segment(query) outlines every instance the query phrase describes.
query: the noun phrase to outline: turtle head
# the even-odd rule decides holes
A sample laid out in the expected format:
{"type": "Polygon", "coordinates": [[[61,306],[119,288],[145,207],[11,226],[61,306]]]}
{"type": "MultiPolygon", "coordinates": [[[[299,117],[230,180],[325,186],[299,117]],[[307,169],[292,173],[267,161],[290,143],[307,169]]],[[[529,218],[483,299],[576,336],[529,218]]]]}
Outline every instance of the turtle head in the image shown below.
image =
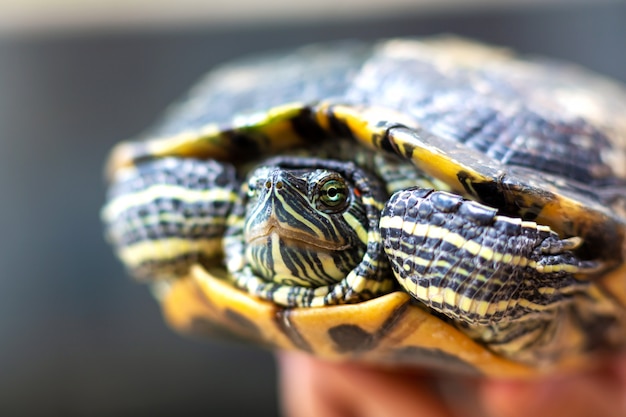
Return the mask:
{"type": "Polygon", "coordinates": [[[349,178],[334,170],[314,167],[305,169],[276,166],[265,166],[252,171],[247,184],[247,200],[244,230],[245,252],[246,261],[254,273],[265,280],[280,284],[316,287],[333,284],[343,279],[362,259],[367,247],[368,218],[361,197],[349,178]]]}
{"type": "Polygon", "coordinates": [[[380,214],[388,197],[381,180],[352,162],[311,157],[279,156],[266,161],[262,166],[250,172],[249,178],[242,188],[239,200],[228,219],[224,242],[225,263],[232,283],[237,287],[251,294],[283,306],[298,307],[351,303],[388,293],[396,284],[383,251],[379,228],[380,214]]]}

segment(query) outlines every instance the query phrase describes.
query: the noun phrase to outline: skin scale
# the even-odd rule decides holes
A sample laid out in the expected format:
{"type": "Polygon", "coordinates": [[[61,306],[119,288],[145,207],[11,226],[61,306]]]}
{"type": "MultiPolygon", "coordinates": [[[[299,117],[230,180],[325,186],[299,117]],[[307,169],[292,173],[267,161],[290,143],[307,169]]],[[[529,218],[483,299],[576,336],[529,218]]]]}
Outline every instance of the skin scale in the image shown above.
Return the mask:
{"type": "Polygon", "coordinates": [[[227,333],[271,347],[302,350],[327,358],[426,366],[467,373],[510,376],[578,366],[589,361],[590,354],[623,346],[625,286],[621,267],[624,250],[624,126],[616,114],[626,106],[622,86],[559,63],[519,61],[508,51],[454,38],[436,38],[424,40],[393,40],[371,45],[310,46],[282,56],[238,63],[216,69],[144,141],[123,143],[114,150],[108,165],[114,184],[104,217],[122,260],[157,289],[167,320],[180,331],[204,334],[227,333]],[[257,276],[264,268],[251,266],[240,236],[246,190],[233,178],[247,175],[261,160],[246,162],[241,156],[281,155],[269,165],[311,164],[313,159],[354,160],[366,173],[359,184],[369,187],[375,182],[367,175],[382,178],[383,198],[362,191],[368,216],[367,248],[363,260],[333,286],[292,285],[288,276],[276,282],[257,276]],[[206,210],[189,204],[186,223],[167,221],[181,200],[195,201],[197,183],[177,174],[179,165],[194,164],[196,160],[213,168],[189,168],[212,172],[201,180],[211,184],[209,203],[223,211],[196,216],[192,210],[206,210]],[[140,237],[144,214],[130,216],[134,222],[116,223],[117,215],[135,207],[140,196],[157,222],[146,222],[149,238],[140,237]],[[170,202],[153,188],[165,169],[137,176],[138,171],[170,162],[170,202]],[[425,215],[399,208],[412,198],[422,202],[408,205],[436,213],[425,215]],[[395,187],[409,171],[388,172],[406,164],[414,171],[407,184],[395,187]],[[385,164],[371,161],[382,154],[392,154],[385,164]],[[195,233],[202,229],[212,230],[206,238],[198,239],[195,233]],[[127,239],[122,230],[135,230],[135,241],[127,239]],[[479,233],[463,228],[469,221],[479,233]],[[443,216],[445,223],[432,223],[443,216]]]}

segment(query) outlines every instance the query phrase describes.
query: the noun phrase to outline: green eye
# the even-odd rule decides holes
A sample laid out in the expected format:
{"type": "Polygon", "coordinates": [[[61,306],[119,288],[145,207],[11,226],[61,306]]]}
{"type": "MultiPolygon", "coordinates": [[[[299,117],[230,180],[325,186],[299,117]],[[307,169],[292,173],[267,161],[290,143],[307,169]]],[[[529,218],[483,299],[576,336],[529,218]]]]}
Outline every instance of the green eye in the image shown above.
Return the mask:
{"type": "Polygon", "coordinates": [[[344,182],[336,179],[330,179],[321,186],[319,198],[321,203],[328,208],[336,209],[337,208],[343,208],[342,206],[347,202],[349,194],[346,186],[344,182]]]}

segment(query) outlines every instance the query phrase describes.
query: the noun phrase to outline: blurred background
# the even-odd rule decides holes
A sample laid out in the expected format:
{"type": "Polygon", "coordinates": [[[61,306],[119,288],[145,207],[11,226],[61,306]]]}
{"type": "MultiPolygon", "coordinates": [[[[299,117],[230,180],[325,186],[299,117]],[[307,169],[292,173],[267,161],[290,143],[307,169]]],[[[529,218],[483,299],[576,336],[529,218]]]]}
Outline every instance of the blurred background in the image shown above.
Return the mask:
{"type": "Polygon", "coordinates": [[[19,2],[0,0],[0,353],[0,416],[108,416],[279,415],[273,356],[256,348],[181,338],[163,324],[158,306],[145,288],[130,281],[103,240],[98,216],[104,193],[102,170],[107,151],[118,141],[133,136],[156,119],[162,109],[213,65],[248,52],[290,47],[310,42],[344,38],[366,39],[451,32],[513,47],[523,52],[549,55],[574,61],[626,82],[626,3],[622,1],[405,0],[288,2],[284,0],[207,1],[191,0],[156,2],[147,0],[117,1],[23,0],[19,2]]]}

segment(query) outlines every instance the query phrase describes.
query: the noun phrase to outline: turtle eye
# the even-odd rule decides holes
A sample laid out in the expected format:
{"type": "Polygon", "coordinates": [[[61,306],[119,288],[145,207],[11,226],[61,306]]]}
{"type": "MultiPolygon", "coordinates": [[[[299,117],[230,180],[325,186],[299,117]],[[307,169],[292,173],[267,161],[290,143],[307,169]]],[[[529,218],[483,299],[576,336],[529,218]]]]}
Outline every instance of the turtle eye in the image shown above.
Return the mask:
{"type": "Polygon", "coordinates": [[[344,209],[347,205],[349,197],[349,190],[345,183],[341,180],[333,178],[324,182],[319,189],[318,194],[319,200],[318,209],[324,212],[336,212],[344,209]]]}
{"type": "Polygon", "coordinates": [[[256,197],[257,191],[257,186],[251,180],[247,185],[247,195],[249,199],[254,199],[252,198],[256,197]]]}

